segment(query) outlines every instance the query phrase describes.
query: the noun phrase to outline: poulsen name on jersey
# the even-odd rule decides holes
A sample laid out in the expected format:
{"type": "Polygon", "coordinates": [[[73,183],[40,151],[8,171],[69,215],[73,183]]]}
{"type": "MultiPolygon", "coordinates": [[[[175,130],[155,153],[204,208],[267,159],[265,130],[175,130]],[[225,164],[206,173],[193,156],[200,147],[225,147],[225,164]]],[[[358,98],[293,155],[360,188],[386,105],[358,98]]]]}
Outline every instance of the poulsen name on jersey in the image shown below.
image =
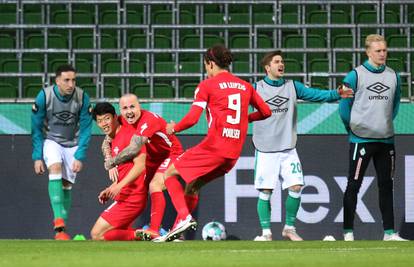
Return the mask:
{"type": "Polygon", "coordinates": [[[222,136],[224,137],[238,139],[240,138],[240,131],[239,129],[227,128],[223,128],[222,136]]]}

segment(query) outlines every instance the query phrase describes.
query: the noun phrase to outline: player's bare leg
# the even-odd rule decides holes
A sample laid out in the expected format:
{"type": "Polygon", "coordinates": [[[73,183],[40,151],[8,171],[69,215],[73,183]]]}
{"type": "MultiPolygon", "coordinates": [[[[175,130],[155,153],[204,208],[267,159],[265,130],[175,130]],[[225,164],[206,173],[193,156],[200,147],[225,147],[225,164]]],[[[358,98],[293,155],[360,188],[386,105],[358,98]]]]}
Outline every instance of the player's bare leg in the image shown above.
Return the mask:
{"type": "Polygon", "coordinates": [[[92,228],[90,233],[92,240],[99,241],[103,241],[105,240],[104,235],[106,232],[112,229],[114,229],[115,228],[106,221],[106,220],[101,217],[99,217],[95,224],[92,228]]]}

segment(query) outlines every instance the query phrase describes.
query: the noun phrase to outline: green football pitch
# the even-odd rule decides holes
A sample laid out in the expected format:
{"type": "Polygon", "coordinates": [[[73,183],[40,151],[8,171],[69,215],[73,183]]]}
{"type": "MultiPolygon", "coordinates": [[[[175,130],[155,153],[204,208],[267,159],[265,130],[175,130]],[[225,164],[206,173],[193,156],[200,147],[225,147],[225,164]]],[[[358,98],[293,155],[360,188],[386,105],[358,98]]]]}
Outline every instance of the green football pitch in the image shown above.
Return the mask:
{"type": "Polygon", "coordinates": [[[69,266],[73,267],[90,266],[109,266],[113,267],[128,266],[157,266],[161,267],[176,266],[182,267],[189,266],[262,266],[332,266],[336,267],[345,266],[376,266],[414,266],[414,242],[398,242],[364,241],[348,242],[338,241],[334,242],[308,241],[297,243],[282,241],[265,242],[241,241],[193,241],[166,243],[136,242],[109,242],[73,241],[6,240],[0,240],[0,267],[19,266],[69,266]]]}

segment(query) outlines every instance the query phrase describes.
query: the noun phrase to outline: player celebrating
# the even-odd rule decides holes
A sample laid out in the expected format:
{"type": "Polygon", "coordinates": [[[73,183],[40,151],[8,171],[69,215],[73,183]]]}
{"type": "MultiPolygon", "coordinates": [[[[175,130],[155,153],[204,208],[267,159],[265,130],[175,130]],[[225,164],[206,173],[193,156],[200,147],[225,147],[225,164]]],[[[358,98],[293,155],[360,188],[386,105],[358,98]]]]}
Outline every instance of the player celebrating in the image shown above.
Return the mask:
{"type": "Polygon", "coordinates": [[[208,49],[204,57],[204,63],[208,78],[200,83],[195,91],[195,98],[191,108],[187,115],[177,125],[173,122],[167,125],[167,133],[174,133],[182,131],[195,125],[205,108],[209,127],[207,135],[201,143],[182,154],[167,170],[165,174],[165,184],[169,193],[180,220],[176,225],[164,238],[160,238],[159,241],[171,241],[179,237],[181,233],[190,228],[195,228],[197,224],[191,215],[185,200],[182,186],[176,176],[180,176],[187,184],[198,184],[199,187],[226,173],[232,169],[240,155],[246,136],[249,121],[263,119],[271,116],[271,111],[249,83],[236,77],[227,70],[232,61],[231,52],[225,47],[219,44],[208,49]],[[248,110],[249,104],[253,105],[258,111],[249,115],[248,110]]]}
{"type": "Polygon", "coordinates": [[[43,158],[48,169],[49,177],[48,189],[51,206],[54,214],[54,227],[56,240],[67,240],[71,238],[65,231],[71,203],[71,192],[72,186],[75,182],[77,173],[81,171],[83,166],[83,162],[86,158],[86,151],[90,140],[92,119],[89,110],[90,108],[89,97],[83,90],[76,86],[76,70],[70,65],[60,65],[56,71],[56,84],[45,88],[40,91],[35,100],[32,110],[31,120],[33,152],[31,157],[34,161],[34,167],[35,173],[39,175],[45,173],[45,167],[41,158],[43,158]]]}
{"type": "MultiPolygon", "coordinates": [[[[146,152],[145,145],[134,158],[134,159],[118,165],[119,179],[100,193],[98,198],[100,203],[104,204],[109,199],[116,200],[100,216],[91,230],[91,236],[93,240],[145,240],[147,237],[131,228],[133,221],[145,210],[147,199],[147,187],[145,181],[145,166],[146,152]]],[[[120,124],[114,108],[110,103],[104,102],[96,104],[92,115],[98,126],[104,133],[112,139],[111,146],[111,151],[112,155],[116,155],[128,146],[129,142],[135,131],[133,128],[120,124]]]]}
{"type": "MultiPolygon", "coordinates": [[[[158,237],[165,209],[166,204],[163,192],[165,189],[163,176],[165,171],[175,158],[179,156],[183,151],[182,146],[177,137],[166,133],[166,121],[157,114],[141,109],[139,103],[137,96],[133,94],[126,94],[120,98],[120,110],[122,117],[122,123],[137,129],[131,139],[130,145],[113,158],[107,156],[106,163],[106,168],[111,168],[133,157],[139,150],[144,143],[147,149],[146,172],[146,180],[150,181],[149,188],[151,203],[151,212],[150,225],[149,229],[145,229],[138,230],[151,235],[152,239],[158,237]]],[[[186,196],[186,200],[189,206],[193,209],[197,206],[198,200],[197,192],[189,190],[186,196]]],[[[108,145],[105,141],[103,151],[108,149],[104,147],[108,145]]]]}
{"type": "Polygon", "coordinates": [[[256,237],[254,241],[272,241],[272,235],[270,227],[271,210],[270,197],[280,176],[283,180],[282,189],[288,189],[288,196],[285,203],[286,219],[282,235],[286,239],[294,241],[302,241],[301,237],[297,234],[294,225],[300,204],[301,190],[304,184],[303,174],[299,158],[295,149],[297,138],[296,128],[297,114],[296,104],[298,99],[316,102],[328,102],[335,101],[343,97],[351,97],[353,92],[348,90],[320,90],[306,87],[300,82],[283,79],[285,68],[281,51],[273,51],[265,55],[262,60],[262,65],[267,75],[264,79],[257,82],[255,86],[258,93],[272,109],[272,116],[265,120],[253,122],[253,142],[256,149],[255,178],[255,188],[259,190],[257,209],[262,230],[262,235],[256,237]]]}

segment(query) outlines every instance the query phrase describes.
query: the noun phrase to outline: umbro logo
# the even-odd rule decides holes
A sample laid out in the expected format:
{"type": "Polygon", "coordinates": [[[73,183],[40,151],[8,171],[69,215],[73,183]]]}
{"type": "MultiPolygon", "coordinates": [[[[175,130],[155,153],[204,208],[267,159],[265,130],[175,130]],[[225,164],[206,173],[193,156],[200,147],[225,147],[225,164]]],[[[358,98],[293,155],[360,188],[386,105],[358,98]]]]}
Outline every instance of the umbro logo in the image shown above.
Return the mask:
{"type": "Polygon", "coordinates": [[[266,101],[266,103],[267,103],[274,106],[280,107],[286,103],[289,99],[290,98],[281,97],[283,96],[276,95],[276,96],[266,101]]]}
{"type": "Polygon", "coordinates": [[[383,84],[379,82],[377,82],[367,87],[367,89],[375,93],[380,94],[390,89],[390,87],[383,84]]]}
{"type": "Polygon", "coordinates": [[[53,115],[60,120],[65,122],[74,118],[75,116],[76,115],[68,111],[61,111],[63,112],[54,113],[53,115]]]}

